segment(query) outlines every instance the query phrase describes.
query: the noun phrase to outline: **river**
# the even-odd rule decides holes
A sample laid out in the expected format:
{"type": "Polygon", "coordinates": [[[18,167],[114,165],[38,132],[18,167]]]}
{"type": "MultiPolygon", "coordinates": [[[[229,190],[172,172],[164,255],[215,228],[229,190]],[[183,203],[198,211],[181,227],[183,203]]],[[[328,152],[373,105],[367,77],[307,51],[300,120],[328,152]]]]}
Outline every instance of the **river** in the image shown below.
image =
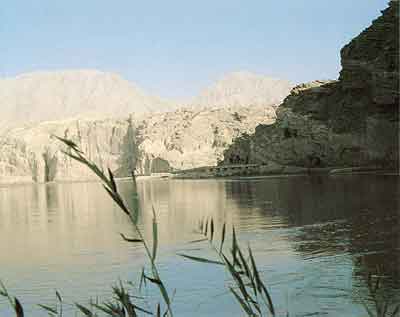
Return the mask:
{"type": "MultiPolygon", "coordinates": [[[[137,182],[142,209],[138,222],[148,240],[152,237],[152,205],[156,211],[159,225],[159,244],[158,261],[161,275],[172,294],[176,288],[173,304],[176,316],[243,316],[240,308],[226,288],[230,281],[223,267],[192,262],[177,255],[179,252],[211,258],[216,258],[206,242],[188,243],[201,237],[195,232],[201,219],[212,216],[215,221],[217,244],[222,223],[227,223],[228,228],[235,224],[241,246],[251,246],[263,278],[270,291],[279,316],[326,316],[367,316],[365,304],[373,311],[376,306],[387,301],[400,302],[400,216],[399,212],[400,188],[398,176],[385,175],[338,175],[308,177],[302,176],[261,178],[233,180],[224,179],[204,180],[144,179],[137,182]],[[370,272],[373,278],[380,275],[380,285],[375,303],[368,280],[370,272]]],[[[9,291],[20,299],[28,316],[41,316],[38,303],[51,305],[56,303],[55,289],[60,292],[66,304],[65,311],[73,316],[73,302],[86,303],[91,299],[105,300],[111,295],[111,286],[120,280],[138,282],[141,269],[147,262],[142,246],[123,241],[118,233],[134,237],[135,233],[127,218],[112,202],[98,182],[37,185],[0,186],[0,280],[5,283],[9,291]]],[[[127,202],[131,201],[132,187],[129,180],[117,183],[127,202]]],[[[0,316],[12,316],[5,299],[0,299],[0,316]]],[[[149,298],[158,294],[149,285],[142,293],[149,298]]]]}

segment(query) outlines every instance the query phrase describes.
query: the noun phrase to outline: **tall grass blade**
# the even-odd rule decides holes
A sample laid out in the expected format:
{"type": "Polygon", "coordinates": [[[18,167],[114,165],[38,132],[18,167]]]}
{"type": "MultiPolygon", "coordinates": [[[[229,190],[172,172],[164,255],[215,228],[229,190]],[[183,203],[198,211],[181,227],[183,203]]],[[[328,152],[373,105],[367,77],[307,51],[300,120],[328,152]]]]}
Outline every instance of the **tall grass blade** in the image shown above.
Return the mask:
{"type": "Polygon", "coordinates": [[[230,287],[230,291],[232,292],[236,299],[239,303],[244,311],[245,311],[248,316],[256,316],[251,308],[240,296],[232,287],[230,287]]]}
{"type": "Polygon", "coordinates": [[[268,306],[269,310],[273,317],[274,315],[275,317],[275,311],[271,296],[270,295],[266,287],[263,282],[260,283],[262,283],[261,285],[264,292],[265,297],[266,297],[268,302],[268,306]]]}
{"type": "Polygon", "coordinates": [[[103,312],[107,315],[109,316],[113,316],[117,317],[120,316],[118,310],[117,312],[109,307],[112,305],[105,303],[102,305],[104,306],[94,303],[91,305],[98,310],[103,312]]]}
{"type": "Polygon", "coordinates": [[[259,274],[250,246],[248,246],[249,255],[253,270],[253,273],[255,281],[257,288],[260,293],[263,291],[266,299],[267,301],[267,305],[270,312],[274,317],[275,315],[275,310],[273,304],[272,299],[266,287],[262,281],[259,274]]]}
{"type": "Polygon", "coordinates": [[[117,192],[117,186],[115,181],[114,176],[111,170],[110,169],[109,167],[108,169],[109,177],[111,188],[113,192],[117,192]]]}
{"type": "Polygon", "coordinates": [[[141,291],[143,285],[146,285],[145,271],[143,266],[142,270],[139,283],[139,291],[141,291]]]}
{"type": "Polygon", "coordinates": [[[156,214],[154,208],[155,207],[152,207],[153,213],[153,225],[152,223],[153,241],[152,258],[152,262],[154,263],[156,259],[158,244],[158,227],[156,218],[156,214]]]}
{"type": "Polygon", "coordinates": [[[187,243],[192,244],[201,242],[208,241],[208,238],[202,238],[204,239],[199,239],[190,241],[187,243]]]}
{"type": "Polygon", "coordinates": [[[128,242],[139,243],[139,242],[142,243],[143,241],[144,240],[140,239],[127,238],[124,234],[120,233],[120,235],[123,239],[123,240],[128,242]]]}
{"type": "Polygon", "coordinates": [[[121,198],[118,194],[116,194],[110,190],[107,186],[103,185],[104,189],[106,190],[109,195],[115,202],[120,208],[123,212],[129,216],[130,216],[130,212],[129,211],[124,204],[121,198]]]}
{"type": "Polygon", "coordinates": [[[167,291],[157,272],[153,265],[153,272],[154,278],[149,277],[146,275],[144,275],[146,279],[155,284],[156,284],[159,289],[162,296],[167,306],[167,313],[170,312],[171,314],[171,302],[167,291]]]}
{"type": "Polygon", "coordinates": [[[219,261],[207,259],[205,258],[197,257],[184,254],[179,253],[176,255],[178,255],[185,258],[190,259],[190,260],[202,263],[215,264],[220,265],[224,265],[224,263],[219,261]]]}
{"type": "Polygon", "coordinates": [[[56,308],[53,308],[49,306],[41,304],[38,304],[38,306],[42,308],[44,310],[50,313],[50,314],[57,315],[58,315],[58,312],[56,308]]]}
{"type": "Polygon", "coordinates": [[[211,218],[210,225],[210,239],[211,243],[213,241],[214,233],[214,223],[213,218],[211,218]]]}
{"type": "Polygon", "coordinates": [[[90,317],[94,317],[96,316],[92,313],[93,312],[84,306],[77,303],[75,303],[75,306],[86,316],[90,317]]]}
{"type": "Polygon", "coordinates": [[[236,231],[234,226],[233,225],[232,232],[232,248],[233,266],[239,264],[240,267],[240,265],[239,261],[237,259],[237,253],[238,245],[236,235],[236,231]]]}
{"type": "Polygon", "coordinates": [[[77,144],[71,140],[66,139],[61,137],[55,136],[57,135],[52,135],[52,137],[54,137],[65,144],[70,148],[71,148],[75,151],[79,153],[84,153],[80,151],[77,144]]]}
{"type": "Polygon", "coordinates": [[[245,300],[251,298],[247,291],[246,292],[246,288],[245,284],[240,276],[240,274],[236,271],[234,266],[233,265],[225,255],[221,255],[224,259],[225,263],[228,268],[228,269],[236,284],[239,288],[245,300]]]}
{"type": "Polygon", "coordinates": [[[172,315],[171,308],[171,301],[170,301],[168,293],[163,283],[160,281],[161,282],[158,286],[165,302],[167,305],[167,309],[165,313],[164,314],[166,317],[170,312],[172,315]]]}
{"type": "Polygon", "coordinates": [[[133,203],[131,219],[134,224],[137,225],[138,221],[140,207],[139,204],[139,198],[137,192],[137,188],[136,177],[133,171],[131,173],[132,184],[133,188],[132,189],[133,193],[133,197],[132,201],[133,203]]]}
{"type": "Polygon", "coordinates": [[[257,295],[257,288],[254,282],[254,279],[251,273],[250,267],[249,267],[247,262],[244,257],[240,248],[241,247],[238,247],[238,251],[239,259],[241,262],[244,269],[245,274],[249,280],[251,284],[251,286],[255,295],[256,297],[257,295]]]}
{"type": "Polygon", "coordinates": [[[156,313],[156,317],[161,317],[161,312],[160,303],[157,304],[156,313]]]}
{"type": "Polygon", "coordinates": [[[24,311],[22,306],[20,302],[17,298],[14,298],[14,307],[16,314],[17,317],[24,317],[24,311]]]}
{"type": "Polygon", "coordinates": [[[205,220],[204,215],[199,224],[199,229],[202,234],[203,234],[204,230],[203,232],[204,228],[204,224],[205,220]]]}
{"type": "Polygon", "coordinates": [[[105,313],[110,316],[117,317],[126,317],[124,308],[119,305],[109,302],[107,302],[102,305],[94,304],[92,304],[92,306],[101,311],[105,313]]]}
{"type": "Polygon", "coordinates": [[[221,255],[223,247],[225,239],[226,229],[226,223],[223,224],[223,225],[221,237],[220,251],[219,252],[221,255]]]}
{"type": "Polygon", "coordinates": [[[252,252],[250,246],[248,246],[248,250],[251,263],[253,272],[253,274],[258,291],[261,292],[262,290],[261,284],[261,280],[256,265],[252,252]]]}
{"type": "Polygon", "coordinates": [[[57,290],[55,291],[56,295],[56,296],[59,302],[62,303],[62,298],[59,292],[57,290]]]}

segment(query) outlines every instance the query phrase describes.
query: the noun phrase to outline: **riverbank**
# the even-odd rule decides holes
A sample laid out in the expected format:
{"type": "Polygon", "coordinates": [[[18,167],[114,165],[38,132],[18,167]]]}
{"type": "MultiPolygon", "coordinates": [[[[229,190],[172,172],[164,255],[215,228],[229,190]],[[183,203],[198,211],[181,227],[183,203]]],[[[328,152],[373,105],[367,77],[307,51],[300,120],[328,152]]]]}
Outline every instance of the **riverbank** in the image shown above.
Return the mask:
{"type": "MultiPolygon", "coordinates": [[[[282,166],[274,163],[268,165],[246,164],[236,165],[206,166],[192,169],[170,172],[172,173],[157,173],[150,175],[137,175],[136,178],[139,181],[151,179],[166,179],[170,178],[177,179],[204,179],[223,178],[248,179],[274,177],[304,176],[319,175],[345,175],[366,174],[400,176],[399,170],[382,168],[377,166],[355,167],[338,167],[310,168],[295,166],[282,166]]],[[[66,183],[78,183],[99,182],[96,178],[75,179],[77,178],[58,180],[46,183],[36,182],[26,177],[22,178],[14,178],[0,179],[0,186],[26,185],[33,184],[66,183]]],[[[115,179],[120,182],[130,181],[132,177],[120,177],[115,179]]]]}
{"type": "Polygon", "coordinates": [[[273,163],[267,164],[242,164],[232,165],[210,166],[174,172],[172,178],[189,179],[212,178],[220,178],[243,177],[245,178],[252,177],[299,175],[325,175],[348,174],[357,174],[361,173],[366,174],[373,174],[382,173],[394,175],[400,175],[399,170],[383,168],[378,166],[350,167],[337,166],[333,167],[310,168],[297,166],[286,166],[273,163]]]}

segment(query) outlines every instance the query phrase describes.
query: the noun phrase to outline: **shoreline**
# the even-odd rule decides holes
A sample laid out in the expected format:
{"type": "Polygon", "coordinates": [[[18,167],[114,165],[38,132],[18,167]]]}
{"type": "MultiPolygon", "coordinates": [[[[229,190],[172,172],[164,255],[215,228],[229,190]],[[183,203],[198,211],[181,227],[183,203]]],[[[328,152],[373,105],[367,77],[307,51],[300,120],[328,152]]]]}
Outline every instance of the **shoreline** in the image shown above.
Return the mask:
{"type": "MultiPolygon", "coordinates": [[[[278,173],[253,174],[243,175],[213,175],[198,173],[195,174],[166,173],[162,175],[143,175],[137,176],[137,181],[143,181],[151,179],[162,179],[193,180],[219,179],[236,180],[243,180],[277,178],[302,177],[308,177],[323,176],[328,177],[343,176],[364,175],[387,176],[400,176],[399,170],[387,169],[374,169],[357,167],[359,168],[341,168],[318,170],[307,169],[309,171],[286,173],[282,172],[278,173]]],[[[40,185],[78,183],[100,183],[98,179],[70,179],[60,180],[44,183],[40,183],[26,180],[22,181],[4,181],[0,180],[0,187],[20,186],[29,185],[40,185]]],[[[132,177],[120,177],[115,179],[118,182],[128,182],[132,177]]]]}
{"type": "Polygon", "coordinates": [[[339,175],[378,174],[395,175],[399,176],[400,174],[398,169],[383,168],[378,166],[361,166],[347,167],[339,166],[312,168],[297,166],[281,165],[274,163],[264,165],[251,164],[235,165],[224,165],[212,167],[201,167],[199,168],[175,172],[172,177],[178,179],[195,179],[218,178],[241,178],[270,177],[282,176],[286,177],[294,175],[295,176],[311,176],[322,175],[330,176],[339,175]]]}

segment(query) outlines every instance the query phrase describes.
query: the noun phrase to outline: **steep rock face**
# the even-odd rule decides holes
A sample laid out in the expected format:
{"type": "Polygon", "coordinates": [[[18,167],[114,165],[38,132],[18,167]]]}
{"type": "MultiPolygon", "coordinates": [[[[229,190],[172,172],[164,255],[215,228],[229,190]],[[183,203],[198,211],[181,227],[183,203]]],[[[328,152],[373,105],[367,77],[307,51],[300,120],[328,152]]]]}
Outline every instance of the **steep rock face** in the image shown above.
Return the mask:
{"type": "MultiPolygon", "coordinates": [[[[256,125],[261,122],[266,123],[272,123],[275,119],[275,114],[272,108],[254,107],[235,107],[231,108],[194,110],[188,109],[183,109],[173,112],[160,114],[159,116],[150,118],[140,122],[138,128],[141,141],[139,147],[142,153],[150,159],[158,157],[168,161],[173,169],[184,169],[197,167],[207,165],[216,165],[218,161],[223,159],[223,151],[231,144],[233,139],[245,133],[253,133],[256,125]]],[[[143,165],[139,168],[143,173],[146,169],[143,165]]],[[[146,160],[142,160],[142,164],[146,162],[146,160]]]]}
{"type": "Polygon", "coordinates": [[[353,89],[358,88],[366,90],[370,93],[371,100],[378,105],[392,105],[398,102],[399,94],[399,0],[392,1],[386,10],[382,11],[383,15],[374,21],[373,24],[354,39],[341,50],[341,58],[342,70],[340,74],[340,79],[343,87],[347,89],[353,89]]]}
{"type": "Polygon", "coordinates": [[[238,139],[224,154],[224,164],[249,162],[254,163],[262,163],[275,162],[283,164],[311,167],[338,166],[354,166],[377,165],[384,167],[398,167],[399,155],[399,80],[398,47],[399,5],[398,1],[392,1],[381,17],[374,21],[372,25],[341,50],[343,70],[338,81],[317,81],[296,86],[277,111],[277,121],[271,125],[258,125],[255,134],[245,139],[238,139]]]}
{"type": "Polygon", "coordinates": [[[108,166],[113,170],[117,168],[117,161],[122,150],[123,140],[128,126],[127,122],[114,120],[94,121],[76,120],[59,122],[49,122],[29,127],[16,129],[0,139],[0,181],[5,182],[31,181],[38,182],[45,182],[57,180],[67,180],[88,179],[93,177],[87,169],[81,166],[63,154],[60,150],[65,150],[52,135],[70,138],[77,142],[87,155],[91,159],[104,168],[108,166]]]}
{"type": "Polygon", "coordinates": [[[50,135],[56,135],[70,139],[77,143],[87,156],[104,169],[109,168],[119,176],[128,176],[134,168],[138,174],[147,174],[216,164],[222,157],[223,151],[231,144],[233,139],[245,133],[252,133],[259,122],[270,123],[275,120],[275,111],[271,108],[247,107],[234,107],[223,109],[204,109],[200,110],[182,109],[173,112],[136,115],[132,115],[129,120],[119,120],[111,119],[94,121],[90,120],[71,120],[48,122],[23,128],[14,129],[0,138],[0,182],[21,181],[31,181],[40,182],[93,179],[93,176],[87,168],[75,162],[61,152],[65,149],[61,143],[50,135]]]}

